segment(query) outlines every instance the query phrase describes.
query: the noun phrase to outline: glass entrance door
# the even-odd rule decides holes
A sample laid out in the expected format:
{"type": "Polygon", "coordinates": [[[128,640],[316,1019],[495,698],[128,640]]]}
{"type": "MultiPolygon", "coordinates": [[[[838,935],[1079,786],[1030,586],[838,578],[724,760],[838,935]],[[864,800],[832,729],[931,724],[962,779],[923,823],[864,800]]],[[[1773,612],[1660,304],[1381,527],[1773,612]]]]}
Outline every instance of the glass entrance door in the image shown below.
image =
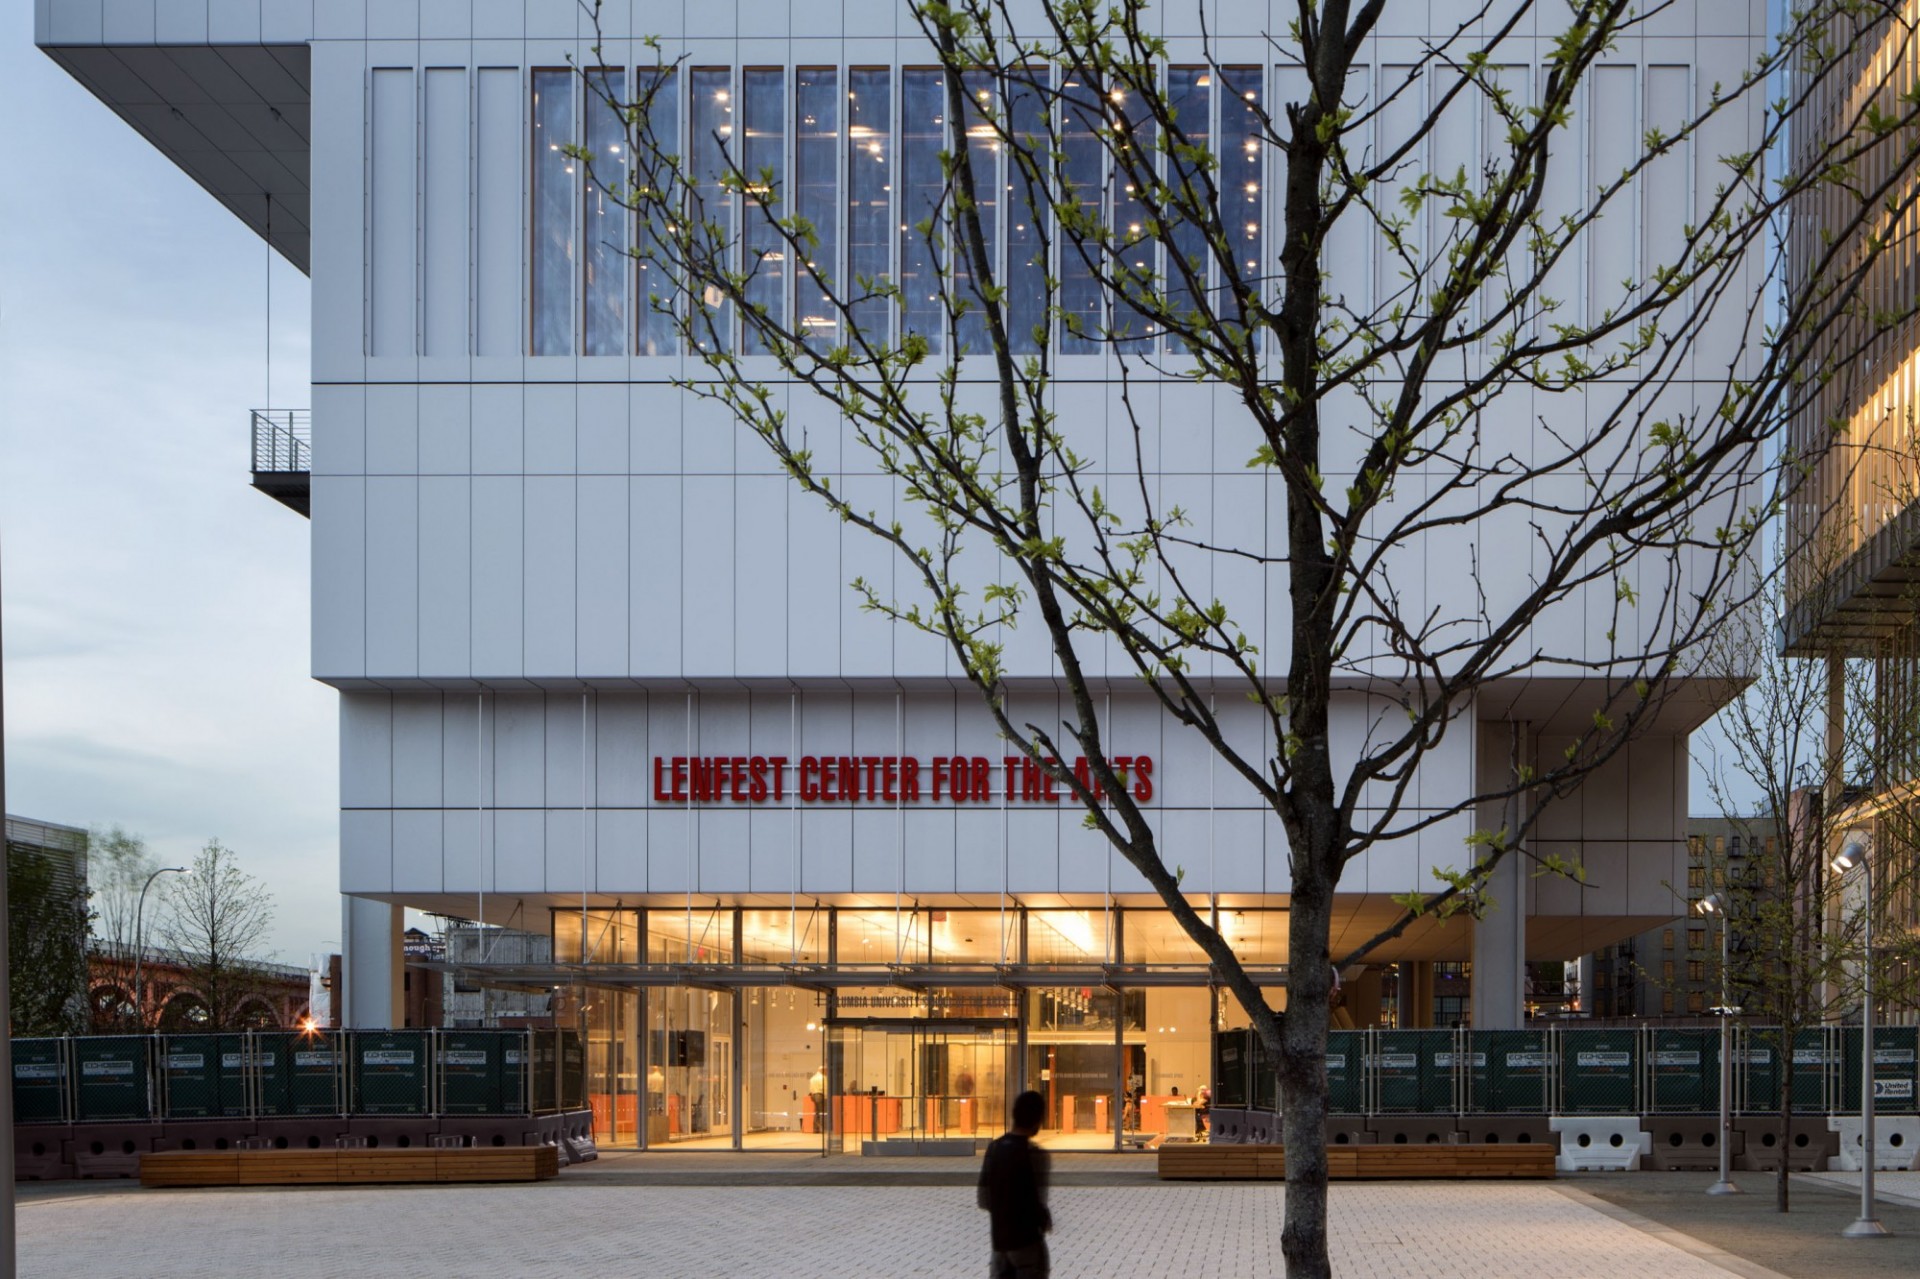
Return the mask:
{"type": "Polygon", "coordinates": [[[1013,1030],[1010,1026],[959,1024],[937,1021],[892,1021],[841,1024],[831,1027],[829,1057],[831,1132],[825,1146],[830,1151],[859,1154],[872,1141],[970,1140],[997,1135],[1004,1125],[1012,1065],[1013,1030]]]}

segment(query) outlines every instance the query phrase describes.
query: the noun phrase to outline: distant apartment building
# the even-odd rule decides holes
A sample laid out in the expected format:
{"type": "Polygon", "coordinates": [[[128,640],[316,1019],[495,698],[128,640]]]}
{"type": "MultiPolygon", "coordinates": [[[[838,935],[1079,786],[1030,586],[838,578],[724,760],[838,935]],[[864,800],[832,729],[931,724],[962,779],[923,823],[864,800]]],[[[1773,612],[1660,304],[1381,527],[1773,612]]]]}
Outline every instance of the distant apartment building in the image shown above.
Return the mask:
{"type": "Polygon", "coordinates": [[[88,832],[79,828],[7,814],[5,820],[8,927],[13,949],[9,991],[15,1033],[28,1035],[58,1033],[81,1029],[86,1021],[88,900],[87,860],[88,832]]]}
{"type": "MultiPolygon", "coordinates": [[[[1601,950],[1581,963],[1579,1012],[1595,1018],[1704,1018],[1720,1003],[1720,935],[1725,923],[1720,915],[1701,915],[1697,903],[1717,890],[1723,877],[1739,882],[1755,850],[1752,843],[1760,822],[1694,817],[1687,840],[1688,862],[1684,884],[1673,884],[1677,919],[1601,950]]],[[[1730,944],[1737,951],[1742,943],[1737,922],[1730,944]]]]}

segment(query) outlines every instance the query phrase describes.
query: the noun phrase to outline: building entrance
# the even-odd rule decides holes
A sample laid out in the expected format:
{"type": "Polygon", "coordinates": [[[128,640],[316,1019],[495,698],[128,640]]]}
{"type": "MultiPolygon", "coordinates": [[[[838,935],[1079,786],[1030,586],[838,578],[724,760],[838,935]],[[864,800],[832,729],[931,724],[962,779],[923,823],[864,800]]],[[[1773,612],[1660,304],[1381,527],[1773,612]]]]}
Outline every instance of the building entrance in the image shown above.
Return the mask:
{"type": "Polygon", "coordinates": [[[1016,1034],[1014,1025],[917,1020],[842,1022],[829,1027],[828,1097],[815,1099],[827,1112],[826,1150],[830,1153],[862,1154],[869,1140],[885,1143],[990,1138],[1004,1129],[1016,1034]]]}

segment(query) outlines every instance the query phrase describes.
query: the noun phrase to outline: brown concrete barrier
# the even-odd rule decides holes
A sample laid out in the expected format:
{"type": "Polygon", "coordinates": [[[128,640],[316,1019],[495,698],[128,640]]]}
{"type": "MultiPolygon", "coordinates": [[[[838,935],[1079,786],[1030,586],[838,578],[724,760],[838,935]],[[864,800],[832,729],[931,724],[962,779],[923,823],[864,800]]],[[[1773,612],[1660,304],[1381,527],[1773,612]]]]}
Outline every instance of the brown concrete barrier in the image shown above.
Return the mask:
{"type": "Polygon", "coordinates": [[[163,1123],[153,1141],[153,1151],[160,1152],[181,1150],[190,1151],[220,1151],[235,1149],[257,1137],[260,1124],[254,1120],[238,1118],[214,1118],[198,1120],[168,1120],[163,1123]]]}
{"type": "MultiPolygon", "coordinates": [[[[1651,1148],[1641,1161],[1644,1168],[1666,1171],[1680,1170],[1717,1171],[1720,1155],[1719,1119],[1714,1115],[1682,1115],[1654,1114],[1646,1117],[1644,1121],[1651,1134],[1651,1148]]],[[[1744,1149],[1743,1135],[1736,1129],[1731,1135],[1730,1149],[1732,1157],[1737,1159],[1744,1149]]]]}
{"type": "Polygon", "coordinates": [[[51,1181],[72,1179],[75,1174],[65,1145],[71,1140],[71,1128],[64,1124],[17,1125],[14,1132],[15,1181],[51,1181]]]}
{"type": "MultiPolygon", "coordinates": [[[[1825,1114],[1807,1116],[1795,1115],[1785,1152],[1789,1171],[1826,1171],[1828,1159],[1839,1156],[1839,1134],[1827,1130],[1825,1114]]],[[[1737,1130],[1744,1140],[1744,1147],[1733,1165],[1741,1170],[1777,1171],[1781,1165],[1782,1150],[1777,1116],[1750,1115],[1736,1118],[1737,1130]]]]}
{"type": "Polygon", "coordinates": [[[64,1156],[78,1179],[112,1179],[137,1177],[140,1156],[152,1151],[159,1125],[140,1121],[73,1126],[70,1139],[64,1142],[64,1156]]]}
{"type": "Polygon", "coordinates": [[[1374,1115],[1367,1123],[1376,1143],[1392,1145],[1416,1145],[1457,1144],[1464,1140],[1459,1121],[1452,1116],[1410,1115],[1374,1115]]]}
{"type": "Polygon", "coordinates": [[[1558,1141],[1547,1116],[1492,1116],[1470,1115],[1461,1117],[1458,1121],[1465,1142],[1481,1144],[1543,1144],[1557,1151],[1558,1141]]]}

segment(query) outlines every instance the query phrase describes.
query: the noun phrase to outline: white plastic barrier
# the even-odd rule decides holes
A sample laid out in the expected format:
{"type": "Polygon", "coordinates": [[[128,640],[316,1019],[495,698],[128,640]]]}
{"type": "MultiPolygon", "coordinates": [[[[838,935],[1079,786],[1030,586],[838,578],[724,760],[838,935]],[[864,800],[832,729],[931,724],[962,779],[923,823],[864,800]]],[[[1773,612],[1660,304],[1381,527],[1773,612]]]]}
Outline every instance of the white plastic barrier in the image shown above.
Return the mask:
{"type": "Polygon", "coordinates": [[[1651,1150],[1651,1133],[1643,1130],[1639,1116],[1604,1117],[1554,1116],[1549,1119],[1551,1130],[1560,1135],[1560,1148],[1556,1162],[1557,1169],[1564,1172],[1598,1170],[1638,1170],[1641,1156],[1651,1150]]]}
{"type": "MultiPolygon", "coordinates": [[[[1875,1167],[1879,1170],[1899,1171],[1912,1170],[1916,1165],[1916,1155],[1920,1153],[1920,1117],[1875,1115],[1875,1167]]],[[[1856,1172],[1862,1170],[1863,1121],[1860,1115],[1836,1115],[1828,1117],[1828,1130],[1840,1134],[1840,1155],[1829,1160],[1830,1170],[1856,1172]]]]}

